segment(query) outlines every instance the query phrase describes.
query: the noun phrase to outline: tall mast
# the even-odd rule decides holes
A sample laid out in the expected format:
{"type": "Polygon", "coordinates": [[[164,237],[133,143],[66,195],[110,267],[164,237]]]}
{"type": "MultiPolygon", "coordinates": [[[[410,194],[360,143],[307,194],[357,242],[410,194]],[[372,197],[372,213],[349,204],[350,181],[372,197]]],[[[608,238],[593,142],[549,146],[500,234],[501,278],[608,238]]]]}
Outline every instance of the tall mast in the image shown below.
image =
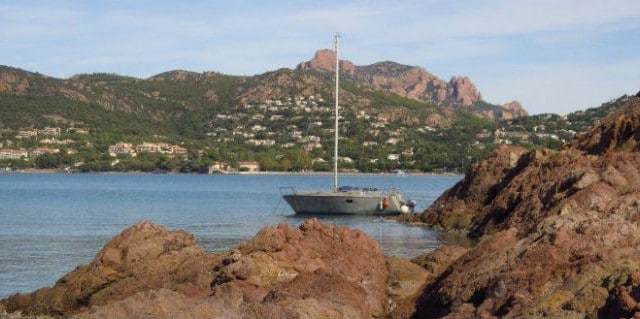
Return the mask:
{"type": "Polygon", "coordinates": [[[339,121],[339,101],[338,103],[339,96],[339,37],[340,37],[339,33],[335,33],[335,51],[336,55],[335,76],[335,119],[334,146],[334,192],[338,192],[338,147],[339,129],[338,125],[339,121]]]}

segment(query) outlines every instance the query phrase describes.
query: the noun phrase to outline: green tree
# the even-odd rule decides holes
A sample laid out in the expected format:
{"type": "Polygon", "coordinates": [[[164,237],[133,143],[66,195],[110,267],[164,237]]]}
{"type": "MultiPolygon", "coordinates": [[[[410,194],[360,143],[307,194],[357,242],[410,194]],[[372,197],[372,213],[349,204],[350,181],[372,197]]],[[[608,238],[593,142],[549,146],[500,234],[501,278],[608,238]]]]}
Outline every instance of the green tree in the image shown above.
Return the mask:
{"type": "Polygon", "coordinates": [[[72,164],[73,160],[69,157],[61,153],[55,153],[51,154],[43,154],[37,157],[35,161],[36,168],[43,169],[48,169],[61,168],[72,164]]]}
{"type": "Polygon", "coordinates": [[[285,152],[284,158],[290,162],[290,170],[297,171],[301,171],[308,170],[312,167],[312,162],[311,158],[307,152],[302,149],[293,149],[285,152]]]}

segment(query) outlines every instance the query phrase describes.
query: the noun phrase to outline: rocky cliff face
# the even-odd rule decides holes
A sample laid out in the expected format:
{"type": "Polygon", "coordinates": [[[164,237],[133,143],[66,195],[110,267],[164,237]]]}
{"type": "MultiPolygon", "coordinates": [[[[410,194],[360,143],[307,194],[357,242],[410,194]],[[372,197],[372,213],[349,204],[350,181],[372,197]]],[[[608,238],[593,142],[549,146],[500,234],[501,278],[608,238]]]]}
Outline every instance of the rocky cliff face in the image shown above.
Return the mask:
{"type": "MultiPolygon", "coordinates": [[[[493,119],[509,119],[528,115],[523,107],[516,101],[501,106],[496,106],[485,103],[483,109],[475,106],[476,102],[483,102],[481,94],[468,77],[452,77],[448,83],[431,74],[423,68],[403,65],[390,61],[380,62],[365,66],[355,66],[351,61],[341,60],[341,74],[347,79],[363,86],[392,93],[407,98],[425,102],[430,102],[440,105],[448,105],[456,107],[471,106],[473,111],[478,115],[493,119]]],[[[303,72],[317,72],[326,73],[335,71],[335,52],[330,50],[321,50],[316,52],[313,59],[298,65],[297,70],[303,72]]]]}
{"type": "Polygon", "coordinates": [[[502,147],[488,160],[472,168],[461,182],[448,191],[423,213],[422,220],[446,229],[460,229],[482,239],[481,243],[459,258],[446,272],[427,287],[419,299],[417,310],[419,316],[438,318],[479,317],[484,318],[507,317],[618,318],[640,315],[637,305],[640,298],[640,156],[637,146],[640,134],[640,99],[632,96],[625,111],[606,120],[596,128],[559,150],[541,150],[526,152],[522,149],[502,147]]]}
{"type": "MultiPolygon", "coordinates": [[[[320,50],[316,52],[313,59],[309,61],[302,63],[298,65],[297,69],[304,72],[309,70],[322,72],[331,73],[335,72],[335,64],[336,60],[335,51],[324,49],[326,50],[320,50]]],[[[356,71],[355,67],[352,62],[345,60],[340,60],[340,69],[342,74],[349,76],[353,76],[356,71]]]]}
{"type": "Polygon", "coordinates": [[[26,92],[29,87],[29,81],[25,78],[20,77],[14,74],[6,73],[0,73],[0,93],[21,94],[26,92]]]}
{"type": "Polygon", "coordinates": [[[631,105],[626,112],[622,112],[607,119],[593,129],[581,134],[565,147],[565,149],[577,149],[592,155],[605,155],[609,153],[622,151],[635,152],[640,151],[640,112],[636,111],[631,107],[637,103],[639,97],[632,97],[627,99],[628,103],[631,105]]]}
{"type": "Polygon", "coordinates": [[[471,105],[475,102],[483,100],[475,86],[468,77],[453,77],[449,82],[450,91],[448,95],[448,100],[455,104],[459,104],[464,106],[471,105]]]}
{"type": "Polygon", "coordinates": [[[490,105],[486,107],[480,106],[477,107],[472,110],[477,115],[490,119],[503,119],[508,120],[528,116],[528,113],[520,103],[516,101],[512,101],[504,104],[500,106],[496,106],[490,105]]]}
{"type": "Polygon", "coordinates": [[[12,95],[24,95],[30,92],[35,87],[39,92],[39,94],[50,94],[56,91],[59,85],[55,79],[36,73],[10,67],[0,65],[0,93],[12,95]]]}

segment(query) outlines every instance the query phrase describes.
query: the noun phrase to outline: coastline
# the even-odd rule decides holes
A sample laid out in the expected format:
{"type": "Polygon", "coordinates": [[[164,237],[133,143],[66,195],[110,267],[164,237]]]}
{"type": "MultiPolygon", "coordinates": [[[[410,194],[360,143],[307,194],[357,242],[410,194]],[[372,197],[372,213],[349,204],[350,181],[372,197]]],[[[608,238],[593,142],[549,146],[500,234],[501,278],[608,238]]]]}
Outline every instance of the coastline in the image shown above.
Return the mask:
{"type": "MultiPolygon", "coordinates": [[[[242,176],[277,175],[306,176],[332,176],[333,172],[315,172],[311,171],[301,172],[284,172],[278,171],[256,172],[232,172],[207,174],[191,173],[169,172],[154,172],[132,171],[121,172],[117,171],[95,172],[84,172],[53,169],[22,169],[24,170],[4,171],[0,171],[0,175],[5,174],[86,174],[127,175],[214,175],[237,175],[242,176]]],[[[400,175],[393,173],[384,173],[386,172],[376,173],[348,172],[340,172],[339,174],[343,176],[396,176],[400,177],[423,176],[446,177],[462,177],[465,175],[451,172],[443,173],[419,172],[410,172],[400,175]]]]}

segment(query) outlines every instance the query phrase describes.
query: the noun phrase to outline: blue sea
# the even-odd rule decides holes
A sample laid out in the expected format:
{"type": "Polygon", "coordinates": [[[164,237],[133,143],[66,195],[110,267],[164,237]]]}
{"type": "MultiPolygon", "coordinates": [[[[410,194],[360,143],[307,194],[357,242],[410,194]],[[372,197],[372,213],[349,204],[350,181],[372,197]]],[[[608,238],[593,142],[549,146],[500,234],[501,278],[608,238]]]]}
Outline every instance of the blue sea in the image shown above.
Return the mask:
{"type": "MultiPolygon", "coordinates": [[[[0,174],[0,299],[17,292],[27,293],[45,286],[52,286],[56,280],[80,264],[89,263],[109,239],[118,234],[125,228],[141,220],[149,220],[172,230],[185,230],[193,234],[206,251],[217,252],[230,249],[256,234],[260,228],[286,222],[296,226],[308,217],[295,215],[281,197],[280,187],[290,186],[306,190],[331,188],[333,176],[323,175],[182,175],[123,174],[0,174]]],[[[326,223],[343,225],[363,230],[380,243],[386,254],[410,258],[432,250],[440,245],[444,235],[432,229],[383,221],[379,218],[367,216],[324,216],[319,218],[326,223]]],[[[406,199],[418,200],[417,211],[421,211],[434,201],[442,192],[460,180],[461,176],[445,176],[345,175],[340,178],[340,185],[371,186],[382,188],[397,187],[406,199]]]]}

